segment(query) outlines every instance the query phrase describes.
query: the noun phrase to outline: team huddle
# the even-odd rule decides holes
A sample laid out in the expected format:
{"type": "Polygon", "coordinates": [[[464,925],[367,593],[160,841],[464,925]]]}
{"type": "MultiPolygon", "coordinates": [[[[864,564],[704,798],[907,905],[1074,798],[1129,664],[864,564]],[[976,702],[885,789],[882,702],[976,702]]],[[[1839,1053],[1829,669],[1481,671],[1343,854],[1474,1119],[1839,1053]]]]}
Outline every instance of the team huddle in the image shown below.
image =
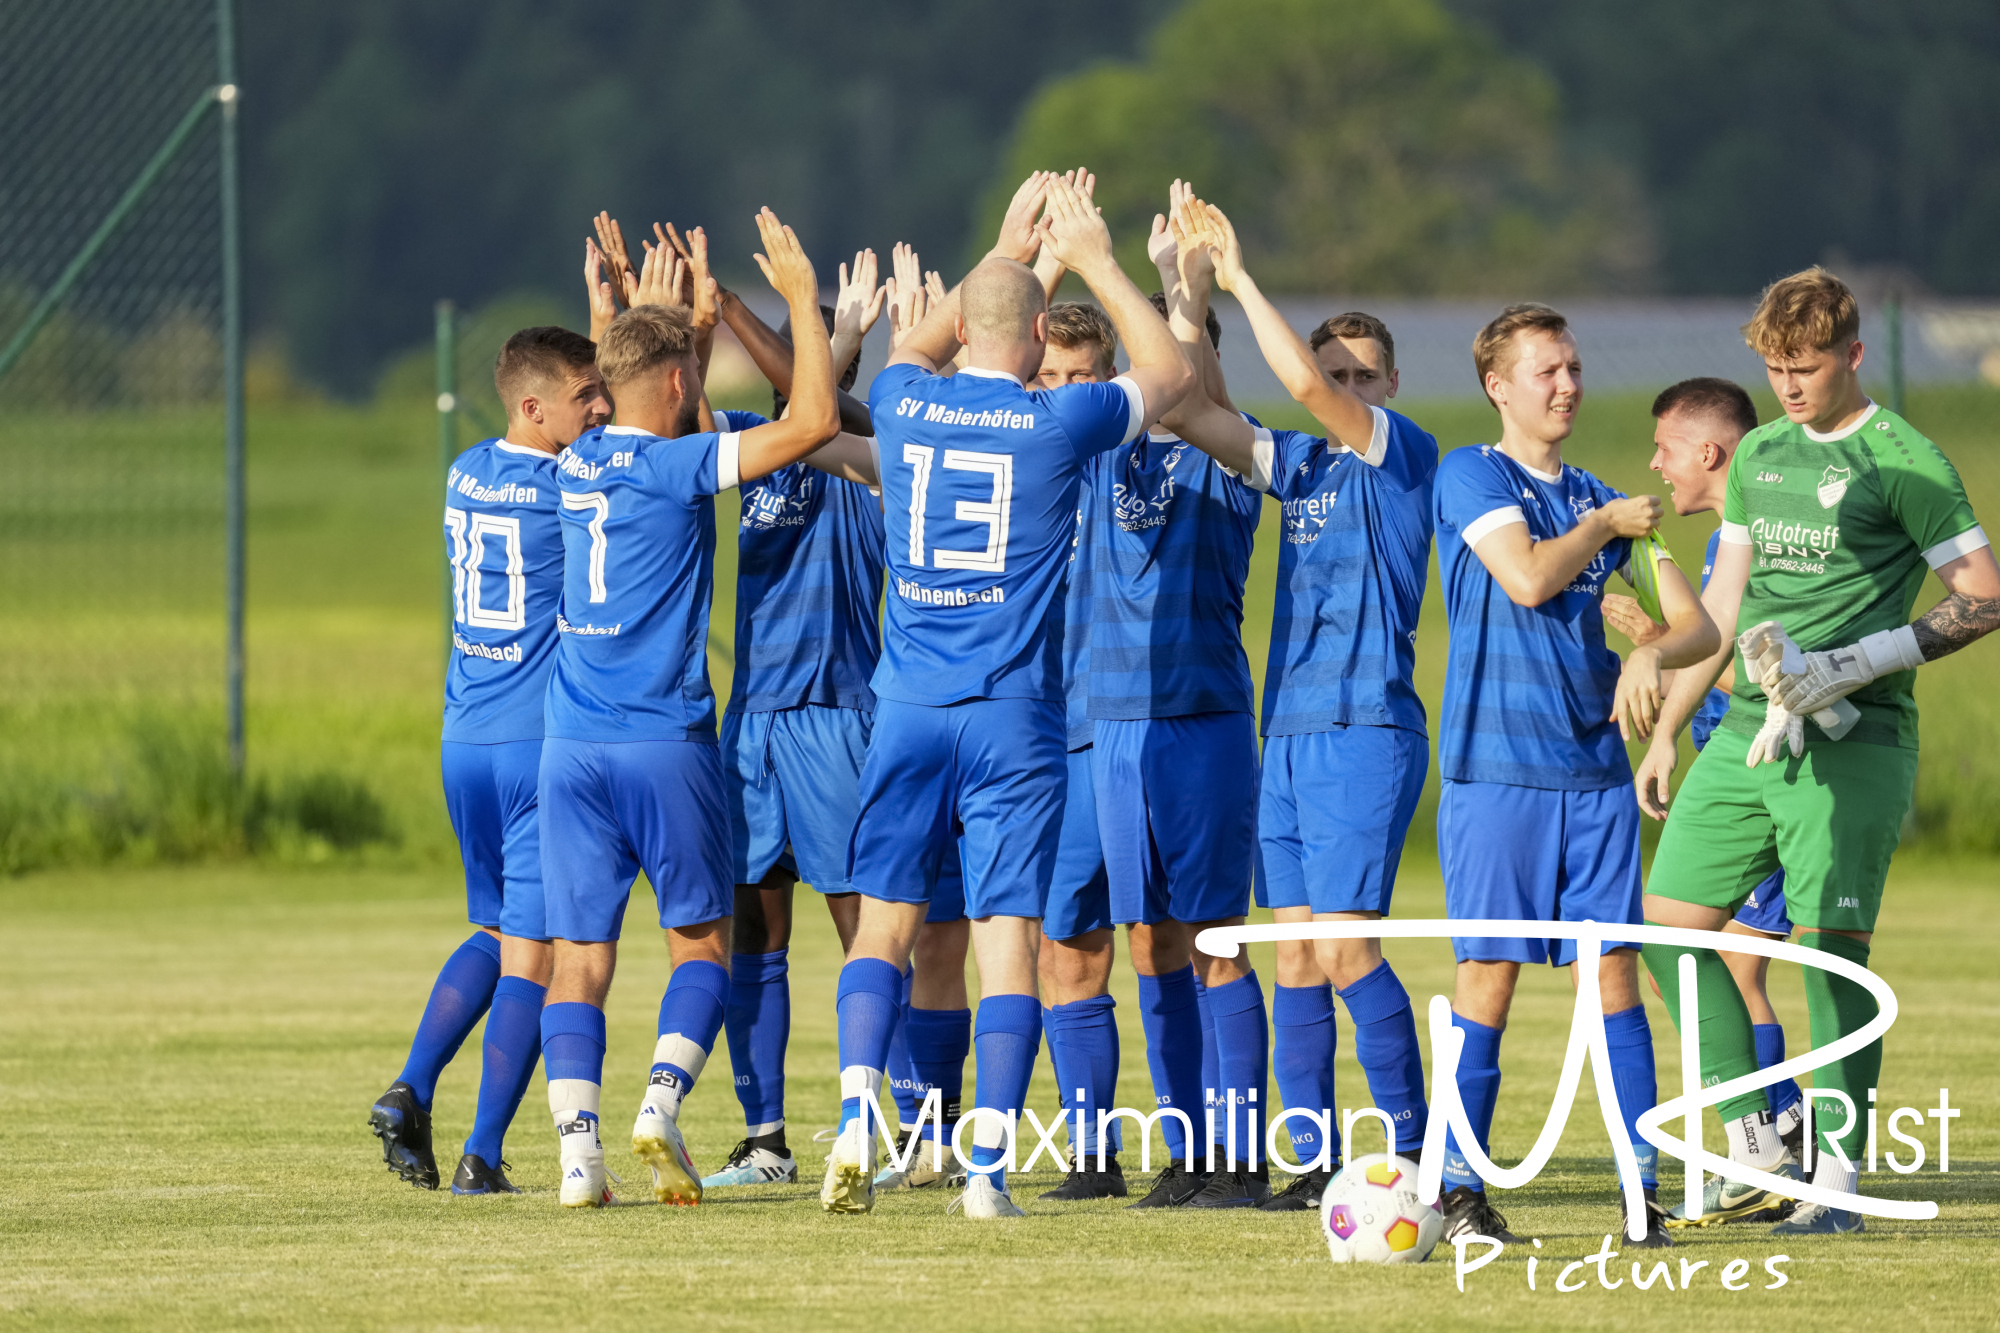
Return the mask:
{"type": "MultiPolygon", "coordinates": [[[[1069,1128],[1069,1175],[1045,1200],[1127,1197],[1111,969],[1124,925],[1154,1094],[1168,1158],[1131,1207],[1312,1209],[1340,1165],[1333,1086],[1336,994],[1394,1153],[1419,1157],[1429,1116],[1411,999],[1374,939],[1281,943],[1270,1001],[1246,960],[1202,954],[1199,931],[1243,922],[1253,899],[1283,923],[1382,918],[1431,759],[1432,724],[1411,680],[1433,541],[1450,634],[1438,757],[1438,850],[1451,919],[1672,925],[1785,938],[1863,964],[1917,769],[1913,671],[2000,624],[2000,572],[1947,459],[1859,389],[1859,309],[1844,284],[1815,268],[1772,285],[1745,330],[1785,414],[1763,427],[1739,385],[1694,378],[1659,395],[1653,460],[1679,513],[1720,512],[1697,590],[1658,542],[1659,498],[1624,495],[1561,456],[1583,396],[1578,340],[1549,306],[1509,305],[1473,340],[1474,369],[1502,424],[1496,443],[1451,451],[1398,411],[1394,337],[1373,315],[1336,314],[1303,339],[1254,284],[1228,217],[1177,181],[1148,241],[1162,289],[1149,299],[1120,269],[1087,172],[1033,174],[1014,195],[992,251],[952,288],[899,245],[884,283],[872,251],[844,266],[831,310],[795,235],[765,209],[757,263],[790,312],[774,331],[710,273],[705,233],[658,228],[637,265],[608,216],[585,248],[591,336],[545,326],[514,334],[495,366],[508,432],[465,451],[448,474],[445,519],[456,601],[441,761],[475,931],[444,965],[400,1076],[370,1112],[391,1171],[436,1189],[430,1106],[440,1072],[486,1015],[478,1107],[451,1190],[511,1194],[501,1146],[539,1059],[560,1149],[563,1206],[611,1202],[599,1123],[607,997],[631,885],[646,873],[673,963],[632,1145],[662,1203],[698,1204],[705,1190],[798,1180],[783,1095],[796,884],[824,900],[845,956],[836,991],[841,1108],[820,1197],[829,1213],[868,1213],[881,1189],[952,1188],[966,1218],[1015,1217],[1008,1139],[1045,1037],[1069,1128]],[[1213,288],[1235,296],[1272,371],[1324,433],[1267,429],[1229,399],[1213,288]],[[678,1114],[723,1033],[747,1130],[716,1172],[696,1170],[678,1114]],[[719,727],[707,663],[717,495],[741,493],[731,695],[719,727]],[[1240,630],[1254,538],[1269,495],[1283,522],[1261,716],[1240,630]],[[773,415],[713,409],[703,391],[717,324],[726,324],[775,389],[773,415]],[[1665,818],[1680,731],[1700,747],[1642,887],[1640,818],[1665,818]],[[1290,1144],[1299,1172],[1276,1190],[1263,1152],[1273,1071],[1290,1144]],[[887,314],[889,363],[856,399],[861,339],[887,314]],[[1949,596],[1912,624],[1918,587],[1934,569],[1949,596]],[[884,1164],[883,1084],[897,1110],[896,1151],[884,1164]],[[1072,272],[1095,304],[1050,302],[1072,272]],[[1635,644],[1622,660],[1605,642],[1607,621],[1635,644]]],[[[1757,956],[1613,940],[1585,959],[1573,939],[1455,938],[1459,1095],[1485,1154],[1509,1006],[1523,963],[1596,969],[1614,1087],[1648,1202],[1646,1245],[1687,1224],[1768,1219],[1792,1235],[1857,1231],[1861,1215],[1716,1177],[1697,1220],[1656,1201],[1657,1153],[1635,1127],[1658,1098],[1639,956],[1677,1021],[1684,954],[1700,988],[1702,1081],[1714,1086],[1784,1059],[1757,956]]],[[[1880,1043],[1818,1071],[1812,1183],[1851,1194],[1880,1043]]],[[[1720,1104],[1733,1162],[1804,1180],[1802,1093],[1789,1079],[1720,1104]]],[[[1515,1240],[1454,1134],[1445,1138],[1445,1232],[1515,1240]]],[[[1813,1045],[1826,1046],[1874,1017],[1866,990],[1827,969],[1805,971],[1813,1045]]]]}

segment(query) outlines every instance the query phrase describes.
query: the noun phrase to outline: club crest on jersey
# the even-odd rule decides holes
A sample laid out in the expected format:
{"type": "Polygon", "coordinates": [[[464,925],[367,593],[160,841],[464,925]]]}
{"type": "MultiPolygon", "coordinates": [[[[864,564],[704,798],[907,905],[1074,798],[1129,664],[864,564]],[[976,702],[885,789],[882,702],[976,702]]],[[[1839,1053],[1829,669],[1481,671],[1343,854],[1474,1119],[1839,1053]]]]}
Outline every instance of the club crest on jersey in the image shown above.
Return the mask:
{"type": "Polygon", "coordinates": [[[1817,488],[1818,499],[1823,508],[1832,508],[1844,497],[1851,477],[1851,469],[1828,466],[1822,476],[1817,488]]]}

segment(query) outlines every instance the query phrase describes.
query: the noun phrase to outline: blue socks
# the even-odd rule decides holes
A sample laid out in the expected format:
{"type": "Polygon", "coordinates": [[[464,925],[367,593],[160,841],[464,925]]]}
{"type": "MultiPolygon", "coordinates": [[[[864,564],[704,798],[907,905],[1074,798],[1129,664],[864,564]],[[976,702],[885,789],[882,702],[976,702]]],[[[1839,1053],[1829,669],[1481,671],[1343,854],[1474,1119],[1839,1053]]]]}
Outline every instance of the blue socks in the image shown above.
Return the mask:
{"type": "MultiPolygon", "coordinates": [[[[1769,1069],[1785,1060],[1785,1038],[1782,1026],[1778,1024],[1755,1024],[1753,1028],[1757,1061],[1759,1069],[1769,1069]]],[[[1774,1117],[1802,1101],[1802,1093],[1797,1083],[1788,1078],[1766,1088],[1770,1109],[1774,1117]]]]}
{"type": "Polygon", "coordinates": [[[546,1076],[550,1081],[573,1080],[601,1086],[603,1062],[606,1046],[606,1026],[604,1012],[594,1005],[578,1002],[547,1004],[541,1011],[540,1027],[546,1076]]]}
{"type": "Polygon", "coordinates": [[[901,1015],[904,979],[901,968],[880,959],[861,957],[846,962],[839,975],[836,1000],[842,1104],[840,1130],[861,1116],[864,1096],[878,1096],[894,1030],[901,1015]]]}
{"type": "Polygon", "coordinates": [[[1656,1189],[1658,1149],[1644,1139],[1637,1130],[1638,1117],[1657,1103],[1657,1088],[1653,1048],[1647,1015],[1643,1003],[1604,1017],[1604,1021],[1613,1086],[1629,1140],[1636,1154],[1642,1185],[1656,1189]]]}
{"type": "Polygon", "coordinates": [[[1224,985],[1207,988],[1208,1005],[1212,1014],[1221,1084],[1217,1091],[1228,1118],[1217,1117],[1218,1167],[1248,1172],[1258,1170],[1263,1150],[1262,1130],[1268,1079],[1269,1043],[1264,997],[1255,971],[1224,985]],[[1234,1142],[1233,1165],[1227,1149],[1234,1142]],[[1225,1100],[1234,1097],[1233,1107],[1225,1100]]]}
{"type": "MultiPolygon", "coordinates": [[[[1498,1059],[1502,1031],[1453,1013],[1452,1023],[1465,1034],[1457,1075],[1459,1094],[1479,1148],[1490,1155],[1490,1130],[1501,1078],[1498,1059]]],[[[1456,1130],[1448,1130],[1443,1177],[1446,1188],[1466,1186],[1483,1193],[1483,1182],[1464,1157],[1456,1139],[1456,1130]]]]}
{"type": "Polygon", "coordinates": [[[485,1031],[481,1076],[474,1125],[462,1151],[477,1156],[490,1167],[500,1166],[505,1135],[520,1105],[540,1055],[541,1041],[540,1022],[546,988],[524,978],[501,976],[495,987],[485,1031]]]}
{"type": "Polygon", "coordinates": [[[771,1133],[783,1127],[785,1082],[784,1063],[790,1026],[790,1000],[788,978],[788,949],[762,954],[736,954],[731,958],[729,1000],[725,1018],[725,1028],[736,1089],[750,1137],[771,1133]]]}
{"type": "Polygon", "coordinates": [[[656,1048],[643,1107],[672,1118],[677,1117],[681,1102],[699,1077],[723,1023],[731,995],[730,971],[717,963],[698,959],[675,966],[659,1008],[656,1048]]]}
{"type": "MultiPolygon", "coordinates": [[[[1333,1126],[1335,1081],[1333,1067],[1337,1038],[1330,984],[1307,987],[1274,986],[1270,1018],[1276,1030],[1274,1069],[1279,1093],[1286,1109],[1300,1108],[1324,1115],[1333,1126]]],[[[1337,1166],[1340,1159],[1336,1128],[1324,1139],[1317,1125],[1298,1116],[1285,1121],[1297,1165],[1311,1162],[1326,1148],[1328,1168],[1337,1166]]]]}
{"type": "MultiPolygon", "coordinates": [[[[1098,1113],[1114,1107],[1119,1066],[1119,1040],[1114,1015],[1115,1001],[1107,994],[1045,1009],[1044,1023],[1074,1154],[1090,1154],[1092,1170],[1099,1146],[1098,1113]],[[1083,1116],[1080,1136],[1077,1127],[1078,1112],[1083,1116]]],[[[1119,1135],[1115,1123],[1110,1130],[1111,1143],[1104,1149],[1108,1156],[1120,1150],[1119,1135]]]]}
{"type": "MultiPolygon", "coordinates": [[[[1191,965],[1177,972],[1158,976],[1137,975],[1142,1024],[1146,1039],[1147,1058],[1158,1108],[1175,1107],[1187,1115],[1195,1133],[1201,1133],[1204,1086],[1202,1074],[1204,1039],[1195,972],[1191,965]]],[[[1163,1116],[1160,1123],[1171,1159],[1188,1164],[1193,1154],[1178,1119],[1163,1116]]]]}
{"type": "Polygon", "coordinates": [[[398,1080],[410,1086],[419,1104],[428,1111],[432,1104],[438,1077],[487,1010],[500,975],[499,942],[483,931],[475,931],[448,959],[440,971],[415,1034],[408,1057],[398,1080]]]}
{"type": "MultiPolygon", "coordinates": [[[[1215,1025],[1206,985],[1196,972],[1194,982],[1200,1025],[1200,1086],[1202,1091],[1199,1105],[1205,1110],[1219,1108],[1222,1082],[1216,1042],[1215,1025]]],[[[1196,1135],[1206,1134],[1203,1115],[1196,1114],[1192,1105],[1189,1112],[1194,1118],[1196,1135]]],[[[1221,1134],[1223,1122],[1218,1109],[1217,1134],[1221,1134]]]]}
{"type": "Polygon", "coordinates": [[[909,1001],[913,972],[907,968],[903,974],[901,1001],[895,1026],[892,1033],[884,1072],[896,1105],[899,1125],[905,1126],[914,1124],[920,1111],[921,1099],[916,1088],[916,1077],[911,1060],[908,1036],[909,1001]]]}
{"type": "Polygon", "coordinates": [[[941,1092],[942,1126],[926,1126],[925,1134],[928,1139],[949,1143],[951,1129],[961,1117],[964,1068],[972,1043],[972,1010],[930,1010],[911,1007],[904,1010],[904,1026],[918,1107],[933,1087],[941,1092]]]}
{"type": "Polygon", "coordinates": [[[1367,1077],[1374,1106],[1388,1113],[1396,1125],[1395,1152],[1413,1160],[1422,1147],[1428,1119],[1422,1062],[1411,1000],[1386,960],[1368,974],[1339,992],[1354,1024],[1356,1055],[1367,1077]]]}
{"type": "Polygon", "coordinates": [[[977,1116],[972,1128],[971,1170],[987,1173],[996,1187],[1005,1188],[1006,1114],[1023,1109],[1041,1036],[1041,1007],[1033,995],[998,995],[980,1000],[974,1034],[976,1077],[975,1107],[1001,1113],[977,1116]]]}

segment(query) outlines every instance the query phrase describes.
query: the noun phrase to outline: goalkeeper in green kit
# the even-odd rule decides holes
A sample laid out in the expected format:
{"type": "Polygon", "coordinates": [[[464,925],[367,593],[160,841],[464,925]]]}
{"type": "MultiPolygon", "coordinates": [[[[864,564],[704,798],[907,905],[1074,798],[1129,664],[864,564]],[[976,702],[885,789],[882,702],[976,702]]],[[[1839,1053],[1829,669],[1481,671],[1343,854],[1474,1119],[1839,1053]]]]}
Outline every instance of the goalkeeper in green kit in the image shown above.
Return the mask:
{"type": "MultiPolygon", "coordinates": [[[[1635,781],[1642,810],[1665,819],[1669,780],[1677,762],[1676,737],[1734,653],[1740,655],[1731,707],[1687,774],[1660,843],[1643,904],[1648,923],[1718,931],[1760,881],[1783,863],[1786,908],[1803,944],[1865,966],[1890,859],[1911,801],[1918,760],[1915,668],[1962,648],[2000,625],[2000,571],[1953,468],[1935,445],[1861,393],[1858,308],[1847,286],[1815,267],[1769,287],[1744,334],[1762,359],[1785,416],[1745,436],[1729,468],[1720,546],[1703,601],[1715,623],[1739,631],[1710,662],[1677,672],[1635,781]],[[1949,595],[1912,624],[1909,618],[1927,569],[1936,572],[1949,595]]],[[[1696,958],[1702,1083],[1708,1087],[1758,1070],[1751,1018],[1717,951],[1648,944],[1642,952],[1676,1023],[1680,1015],[1680,956],[1696,958]]],[[[1867,1098],[1882,1065],[1880,1041],[1814,1072],[1814,1184],[1852,1194],[1866,1137],[1867,1098]]],[[[1863,988],[1822,968],[1804,970],[1813,1045],[1821,1049],[1870,1022],[1877,1007],[1863,988]]],[[[1732,1161],[1770,1171],[1784,1153],[1760,1088],[1720,1103],[1732,1161]]],[[[1861,1230],[1859,1212],[1803,1203],[1776,1227],[1776,1234],[1831,1234],[1861,1230]]]]}

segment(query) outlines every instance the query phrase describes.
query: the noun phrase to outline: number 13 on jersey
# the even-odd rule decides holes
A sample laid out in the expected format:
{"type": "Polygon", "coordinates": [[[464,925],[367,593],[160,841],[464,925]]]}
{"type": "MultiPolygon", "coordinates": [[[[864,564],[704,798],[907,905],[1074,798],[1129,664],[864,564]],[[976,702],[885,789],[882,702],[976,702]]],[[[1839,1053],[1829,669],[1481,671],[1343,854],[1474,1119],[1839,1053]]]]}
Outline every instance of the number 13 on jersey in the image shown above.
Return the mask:
{"type": "Polygon", "coordinates": [[[941,462],[934,447],[905,443],[902,460],[914,468],[909,511],[909,559],[912,566],[924,567],[926,543],[925,520],[934,461],[944,469],[988,474],[992,480],[991,497],[985,501],[957,501],[953,515],[960,521],[984,523],[988,530],[984,550],[932,549],[933,568],[1004,572],[1013,487],[1013,455],[945,448],[941,462]]]}

